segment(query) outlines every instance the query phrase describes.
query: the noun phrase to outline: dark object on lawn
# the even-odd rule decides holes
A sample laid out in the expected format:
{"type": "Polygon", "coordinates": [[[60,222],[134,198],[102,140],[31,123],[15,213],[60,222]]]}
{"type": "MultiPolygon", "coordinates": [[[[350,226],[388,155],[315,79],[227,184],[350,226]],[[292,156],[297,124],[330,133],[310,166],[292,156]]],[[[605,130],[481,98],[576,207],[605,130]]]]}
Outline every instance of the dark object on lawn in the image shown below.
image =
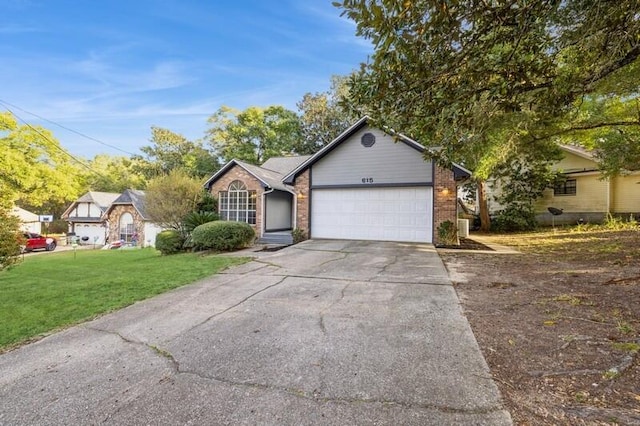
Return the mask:
{"type": "Polygon", "coordinates": [[[557,216],[562,215],[563,211],[563,209],[559,209],[554,207],[548,207],[548,211],[552,214],[552,225],[555,229],[555,216],[557,216]]]}
{"type": "Polygon", "coordinates": [[[89,237],[88,236],[84,236],[80,238],[82,239],[81,240],[85,242],[89,240],[89,237]]]}
{"type": "Polygon", "coordinates": [[[554,207],[549,207],[548,210],[552,215],[557,216],[562,214],[563,213],[563,209],[559,209],[554,207]]]}

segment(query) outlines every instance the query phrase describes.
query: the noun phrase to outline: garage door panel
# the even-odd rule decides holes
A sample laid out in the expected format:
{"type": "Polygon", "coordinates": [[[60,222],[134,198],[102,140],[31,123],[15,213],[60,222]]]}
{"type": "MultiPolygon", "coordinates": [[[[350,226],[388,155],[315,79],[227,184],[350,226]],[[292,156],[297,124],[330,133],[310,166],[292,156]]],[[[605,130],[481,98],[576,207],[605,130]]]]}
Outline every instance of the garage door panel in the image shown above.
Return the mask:
{"type": "Polygon", "coordinates": [[[353,239],[399,241],[432,242],[432,189],[428,187],[404,187],[405,188],[316,189],[312,190],[311,237],[318,238],[353,239]]]}

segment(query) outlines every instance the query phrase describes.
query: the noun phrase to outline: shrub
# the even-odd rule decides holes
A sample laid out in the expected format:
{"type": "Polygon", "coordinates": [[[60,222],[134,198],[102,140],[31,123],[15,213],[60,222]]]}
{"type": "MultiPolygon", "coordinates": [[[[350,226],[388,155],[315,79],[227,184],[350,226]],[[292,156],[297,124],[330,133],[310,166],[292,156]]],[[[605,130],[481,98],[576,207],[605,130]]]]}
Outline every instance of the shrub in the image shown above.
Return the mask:
{"type": "Polygon", "coordinates": [[[193,230],[192,235],[192,241],[196,249],[211,249],[221,251],[226,251],[238,249],[245,247],[252,243],[255,237],[255,233],[252,227],[248,224],[243,222],[223,221],[216,221],[200,225],[193,230]]]}
{"type": "Polygon", "coordinates": [[[25,244],[19,226],[19,219],[0,207],[0,271],[4,269],[9,269],[20,261],[21,244],[25,244]]]}
{"type": "Polygon", "coordinates": [[[306,240],[307,238],[307,234],[305,230],[300,228],[295,228],[292,232],[293,243],[296,244],[306,240]]]}
{"type": "Polygon", "coordinates": [[[534,230],[537,226],[537,222],[535,218],[535,213],[532,207],[525,206],[512,205],[500,211],[499,211],[495,218],[493,218],[491,224],[492,230],[499,232],[510,232],[529,231],[534,230]]]}
{"type": "Polygon", "coordinates": [[[638,230],[638,223],[632,214],[629,216],[628,220],[622,217],[614,216],[610,213],[607,213],[607,216],[604,221],[603,226],[608,230],[620,231],[625,230],[638,230]]]}
{"type": "Polygon", "coordinates": [[[443,222],[439,225],[437,230],[439,239],[439,243],[445,245],[459,245],[457,230],[456,226],[449,220],[443,222]]]}
{"type": "Polygon", "coordinates": [[[219,216],[217,213],[209,211],[195,211],[190,213],[183,219],[182,228],[185,238],[184,243],[184,247],[190,249],[194,248],[194,244],[192,238],[192,233],[195,228],[200,225],[218,220],[219,220],[219,216]]]}
{"type": "Polygon", "coordinates": [[[190,213],[184,218],[183,223],[183,228],[185,232],[190,233],[198,226],[207,223],[219,220],[219,216],[217,213],[209,211],[195,211],[190,213]]]}
{"type": "Polygon", "coordinates": [[[212,194],[205,190],[201,194],[200,200],[196,203],[196,211],[217,212],[218,210],[218,202],[216,198],[212,194]]]}
{"type": "Polygon", "coordinates": [[[184,241],[183,238],[179,232],[175,230],[166,230],[157,234],[155,244],[156,249],[160,251],[164,255],[176,254],[182,250],[184,241]]]}

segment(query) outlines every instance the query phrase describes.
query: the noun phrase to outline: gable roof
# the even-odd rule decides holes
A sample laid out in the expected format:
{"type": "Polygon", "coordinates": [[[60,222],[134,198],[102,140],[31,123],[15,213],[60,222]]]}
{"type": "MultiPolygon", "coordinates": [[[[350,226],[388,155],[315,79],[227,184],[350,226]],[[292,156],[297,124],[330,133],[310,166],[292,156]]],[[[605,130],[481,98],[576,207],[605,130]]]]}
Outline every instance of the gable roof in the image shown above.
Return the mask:
{"type": "Polygon", "coordinates": [[[582,147],[574,145],[566,145],[562,144],[559,145],[561,149],[578,156],[596,162],[595,158],[592,152],[582,147]]]}
{"type": "Polygon", "coordinates": [[[39,222],[39,215],[24,209],[17,206],[12,207],[12,215],[13,215],[19,218],[21,222],[26,223],[35,222],[39,222]]]}
{"type": "Polygon", "coordinates": [[[103,216],[107,216],[116,205],[132,205],[140,215],[143,220],[150,220],[146,214],[145,203],[145,192],[141,190],[127,189],[114,200],[109,207],[105,212],[103,216]]]}
{"type": "Polygon", "coordinates": [[[79,202],[92,202],[104,210],[114,201],[119,197],[120,193],[103,192],[93,191],[89,191],[77,200],[79,202]]]}
{"type": "Polygon", "coordinates": [[[83,195],[75,201],[62,213],[61,217],[66,218],[77,205],[82,202],[86,202],[93,203],[104,213],[111,204],[114,201],[118,198],[120,194],[116,193],[93,191],[89,191],[83,195]]]}
{"type": "Polygon", "coordinates": [[[305,155],[303,156],[273,157],[264,162],[260,167],[266,169],[274,171],[284,175],[292,171],[309,158],[312,156],[310,155],[305,155]]]}
{"type": "MultiPolygon", "coordinates": [[[[242,168],[248,173],[258,180],[263,187],[289,192],[292,191],[282,181],[283,173],[278,171],[247,163],[239,160],[233,159],[226,164],[210,178],[204,184],[205,188],[210,189],[211,185],[233,167],[237,165],[242,168]]],[[[281,168],[291,164],[298,164],[302,159],[297,162],[293,159],[299,158],[297,157],[278,157],[273,159],[274,161],[270,163],[270,167],[275,168],[281,168]],[[293,160],[283,160],[286,158],[290,158],[293,160]]],[[[269,163],[269,160],[263,164],[269,163]]]]}
{"type": "MultiPolygon", "coordinates": [[[[369,116],[364,116],[315,154],[311,156],[283,178],[283,182],[290,185],[294,183],[296,177],[301,173],[328,154],[339,145],[348,139],[361,129],[368,125],[371,120],[369,116]]],[[[395,137],[398,141],[403,143],[421,153],[424,153],[426,149],[423,145],[412,139],[402,134],[389,129],[380,129],[390,135],[395,137]]],[[[471,177],[471,172],[459,165],[454,163],[452,168],[456,180],[471,177]]]]}

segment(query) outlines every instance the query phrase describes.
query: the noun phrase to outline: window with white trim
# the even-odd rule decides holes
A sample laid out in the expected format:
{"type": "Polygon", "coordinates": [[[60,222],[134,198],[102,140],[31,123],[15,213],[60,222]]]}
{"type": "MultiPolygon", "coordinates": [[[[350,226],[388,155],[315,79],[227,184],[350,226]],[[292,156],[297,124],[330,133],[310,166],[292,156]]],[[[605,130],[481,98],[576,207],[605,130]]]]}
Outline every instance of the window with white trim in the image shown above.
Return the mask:
{"type": "Polygon", "coordinates": [[[256,191],[249,191],[244,183],[238,180],[234,180],[229,186],[227,191],[220,191],[218,203],[220,216],[221,220],[244,222],[251,224],[256,224],[256,191]]]}
{"type": "Polygon", "coordinates": [[[135,233],[135,230],[133,216],[129,213],[124,213],[120,216],[119,223],[119,239],[127,242],[131,242],[135,233]]]}

